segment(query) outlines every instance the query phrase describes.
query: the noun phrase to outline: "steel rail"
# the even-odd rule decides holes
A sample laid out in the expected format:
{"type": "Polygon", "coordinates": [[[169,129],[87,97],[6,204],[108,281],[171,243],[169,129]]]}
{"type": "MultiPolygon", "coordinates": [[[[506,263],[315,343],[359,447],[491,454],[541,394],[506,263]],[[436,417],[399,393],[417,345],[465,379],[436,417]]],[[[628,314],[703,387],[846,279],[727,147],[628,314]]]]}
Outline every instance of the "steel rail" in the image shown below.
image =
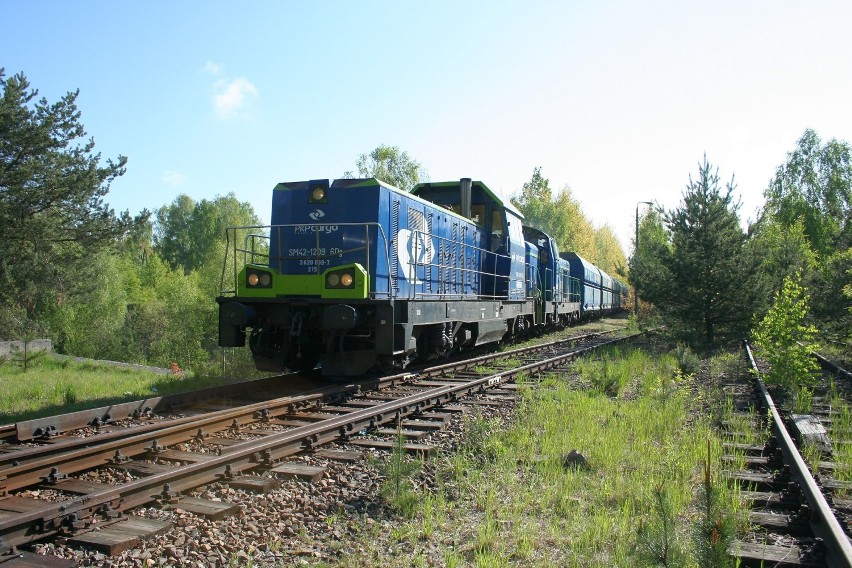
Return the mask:
{"type": "Polygon", "coordinates": [[[804,496],[811,511],[810,524],[815,536],[822,538],[826,548],[826,562],[830,567],[852,567],[852,545],[825,498],[789,434],[775,405],[764,383],[760,378],[760,373],[747,340],[744,345],[749,362],[757,380],[764,402],[772,417],[772,429],[775,434],[786,463],[790,465],[791,474],[798,482],[804,496]]]}
{"type": "Polygon", "coordinates": [[[22,453],[17,464],[0,470],[0,489],[8,492],[26,487],[54,477],[58,472],[65,475],[107,464],[118,450],[125,458],[143,454],[155,445],[165,446],[186,441],[194,437],[193,433],[206,429],[210,431],[224,430],[235,423],[241,425],[255,421],[255,413],[267,411],[271,413],[285,409],[299,409],[315,404],[329,397],[357,391],[358,385],[348,384],[340,386],[328,387],[316,392],[299,396],[289,396],[209,413],[201,417],[188,417],[164,423],[141,426],[127,433],[105,434],[102,441],[95,437],[77,440],[76,449],[60,448],[60,453],[51,453],[52,448],[48,446],[41,453],[33,452],[29,455],[22,453]],[[88,445],[80,447],[81,442],[88,445]]]}
{"type": "Polygon", "coordinates": [[[44,508],[19,514],[9,519],[0,519],[0,539],[4,539],[7,546],[17,546],[57,534],[65,527],[74,526],[84,517],[90,517],[100,512],[123,512],[161,498],[171,499],[178,493],[220,480],[229,479],[245,471],[262,466],[272,466],[277,460],[337,439],[346,439],[354,433],[408,416],[503,383],[522,374],[542,372],[559,366],[594,349],[631,339],[637,336],[624,336],[593,346],[580,348],[540,361],[461,383],[434,388],[395,400],[330,418],[319,423],[297,427],[291,430],[224,448],[221,454],[204,461],[178,467],[173,471],[159,473],[105,490],[57,503],[46,503],[44,508]]]}
{"type": "Polygon", "coordinates": [[[106,406],[93,408],[62,414],[20,421],[12,425],[16,430],[18,441],[60,434],[72,430],[96,424],[103,425],[118,419],[131,418],[151,412],[174,412],[176,408],[202,403],[209,400],[237,397],[245,394],[248,387],[252,392],[267,391],[280,387],[280,381],[294,381],[294,376],[280,375],[245,382],[222,385],[150,398],[119,402],[106,406]]]}
{"type": "MultiPolygon", "coordinates": [[[[214,428],[215,422],[209,422],[218,417],[220,422],[237,418],[243,423],[249,422],[246,417],[264,410],[271,411],[289,405],[300,408],[323,404],[328,400],[359,390],[376,390],[388,385],[442,375],[463,369],[485,364],[499,359],[557,349],[564,345],[602,335],[602,333],[592,333],[575,337],[449,363],[425,369],[418,373],[404,373],[378,378],[367,378],[343,385],[325,386],[307,391],[299,395],[292,395],[207,413],[202,416],[191,416],[104,433],[82,439],[73,437],[55,440],[49,444],[18,449],[0,456],[0,488],[6,486],[7,490],[18,489],[27,485],[26,480],[15,485],[3,484],[4,477],[24,475],[29,471],[31,480],[35,481],[48,475],[52,467],[59,467],[88,455],[88,462],[99,459],[97,447],[110,443],[109,453],[121,447],[119,441],[146,434],[141,440],[146,443],[159,438],[155,433],[162,432],[173,444],[181,432],[186,432],[198,427],[214,428]],[[58,457],[45,461],[50,456],[60,456],[64,454],[69,457],[58,457]],[[76,451],[84,452],[76,454],[69,453],[76,451]],[[178,427],[188,426],[182,430],[178,427]]],[[[205,389],[196,397],[189,393],[181,393],[179,400],[185,402],[206,400],[211,393],[220,393],[215,388],[205,389]]],[[[242,383],[243,389],[261,386],[269,389],[269,383],[265,380],[242,383]]],[[[38,419],[40,424],[63,423],[53,418],[38,419]]],[[[87,416],[98,415],[86,411],[80,411],[87,416]]],[[[138,402],[130,403],[134,409],[138,407],[138,402]]]]}
{"type": "Polygon", "coordinates": [[[832,372],[847,379],[852,379],[852,373],[821,355],[822,354],[817,353],[813,353],[813,355],[817,360],[820,364],[822,368],[832,372]]]}

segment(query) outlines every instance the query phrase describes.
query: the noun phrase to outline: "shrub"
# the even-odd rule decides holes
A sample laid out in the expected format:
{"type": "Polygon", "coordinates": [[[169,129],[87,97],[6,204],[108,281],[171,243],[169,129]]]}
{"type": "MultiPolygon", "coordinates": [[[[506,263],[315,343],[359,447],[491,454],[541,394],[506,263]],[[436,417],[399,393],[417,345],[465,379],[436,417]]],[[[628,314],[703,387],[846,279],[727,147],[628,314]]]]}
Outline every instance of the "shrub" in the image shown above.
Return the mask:
{"type": "Polygon", "coordinates": [[[799,389],[812,381],[815,373],[818,369],[818,364],[812,355],[815,350],[814,338],[817,329],[804,323],[808,310],[808,297],[804,290],[796,281],[801,279],[798,273],[793,277],[786,278],[780,291],[775,294],[773,305],[767,314],[758,324],[754,333],[757,344],[764,350],[763,355],[771,367],[767,377],[767,383],[779,385],[794,396],[798,396],[799,389]]]}

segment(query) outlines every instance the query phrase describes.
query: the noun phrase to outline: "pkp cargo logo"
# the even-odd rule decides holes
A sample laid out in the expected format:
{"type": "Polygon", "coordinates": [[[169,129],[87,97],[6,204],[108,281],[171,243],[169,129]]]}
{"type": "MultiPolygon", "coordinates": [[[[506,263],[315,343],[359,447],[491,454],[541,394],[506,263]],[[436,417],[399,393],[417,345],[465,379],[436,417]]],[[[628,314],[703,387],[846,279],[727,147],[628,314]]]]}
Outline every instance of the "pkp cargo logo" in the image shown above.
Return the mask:
{"type": "Polygon", "coordinates": [[[398,269],[401,276],[406,279],[412,284],[422,284],[424,281],[417,279],[417,268],[430,264],[434,258],[435,252],[431,238],[420,232],[413,232],[408,229],[400,229],[397,235],[397,242],[399,265],[398,269]]]}
{"type": "Polygon", "coordinates": [[[325,216],[324,212],[321,210],[317,209],[310,213],[309,212],[309,217],[315,221],[320,219],[325,216]]]}

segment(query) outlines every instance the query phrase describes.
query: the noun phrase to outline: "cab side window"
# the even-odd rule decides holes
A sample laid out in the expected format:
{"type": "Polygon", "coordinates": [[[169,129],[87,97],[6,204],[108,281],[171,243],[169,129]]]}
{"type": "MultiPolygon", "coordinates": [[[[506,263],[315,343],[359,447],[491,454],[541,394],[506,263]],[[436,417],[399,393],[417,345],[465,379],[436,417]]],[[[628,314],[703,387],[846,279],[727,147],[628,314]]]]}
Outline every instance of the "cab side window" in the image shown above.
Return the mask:
{"type": "Polygon", "coordinates": [[[502,213],[500,210],[495,209],[492,213],[492,224],[491,229],[492,237],[491,250],[496,252],[501,248],[505,248],[505,234],[502,213]]]}

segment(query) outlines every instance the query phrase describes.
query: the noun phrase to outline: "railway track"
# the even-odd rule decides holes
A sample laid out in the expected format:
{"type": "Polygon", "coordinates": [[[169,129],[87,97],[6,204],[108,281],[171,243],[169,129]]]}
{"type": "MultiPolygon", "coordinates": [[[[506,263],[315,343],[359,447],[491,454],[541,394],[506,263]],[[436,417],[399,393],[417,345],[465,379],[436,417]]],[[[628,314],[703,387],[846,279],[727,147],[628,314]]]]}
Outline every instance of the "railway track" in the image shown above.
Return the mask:
{"type": "MultiPolygon", "coordinates": [[[[131,509],[153,503],[208,515],[223,515],[238,505],[187,497],[189,491],[217,481],[256,491],[265,491],[276,485],[276,474],[306,474],[305,466],[287,462],[290,456],[319,451],[323,445],[337,440],[373,448],[391,448],[395,443],[374,436],[400,434],[416,440],[416,431],[434,429],[460,398],[501,388],[520,374],[535,373],[562,365],[600,345],[624,340],[603,340],[600,333],[583,336],[441,365],[420,371],[344,384],[329,385],[304,392],[169,420],[154,420],[131,428],[103,429],[102,434],[76,439],[71,436],[40,437],[41,444],[10,449],[0,457],[0,483],[6,496],[0,500],[0,546],[8,558],[22,558],[20,548],[35,542],[54,539],[115,554],[171,527],[167,523],[128,514],[131,509]],[[85,472],[107,467],[121,483],[92,482],[85,472]]],[[[408,442],[405,451],[429,453],[429,446],[408,442]]]]}
{"type": "Polygon", "coordinates": [[[830,494],[827,499],[823,492],[833,485],[821,479],[822,486],[815,479],[787,427],[788,423],[798,425],[799,438],[815,431],[814,424],[819,422],[802,416],[782,415],[759,376],[758,366],[747,343],[745,349],[755,380],[753,388],[746,388],[741,384],[730,383],[724,387],[730,395],[730,412],[726,421],[729,441],[725,444],[728,480],[744,488],[743,496],[750,505],[749,522],[755,529],[745,538],[735,543],[731,551],[746,566],[784,565],[795,566],[852,566],[852,548],[845,530],[846,523],[839,521],[830,494]]]}

